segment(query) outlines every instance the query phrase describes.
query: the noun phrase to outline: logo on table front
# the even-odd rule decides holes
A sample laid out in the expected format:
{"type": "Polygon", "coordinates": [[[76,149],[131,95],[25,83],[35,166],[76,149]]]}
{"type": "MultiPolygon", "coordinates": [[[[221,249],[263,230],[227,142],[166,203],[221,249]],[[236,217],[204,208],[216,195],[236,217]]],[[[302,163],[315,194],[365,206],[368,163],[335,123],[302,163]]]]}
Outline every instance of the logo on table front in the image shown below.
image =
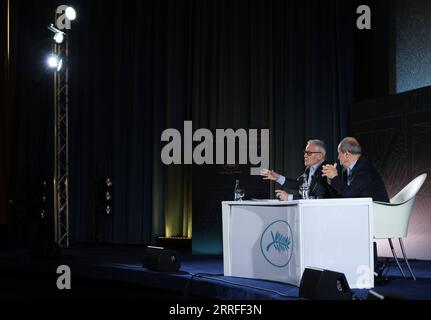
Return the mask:
{"type": "Polygon", "coordinates": [[[290,225],[286,221],[282,220],[277,220],[268,225],[262,234],[261,238],[260,243],[261,252],[265,259],[273,266],[281,268],[286,266],[289,264],[292,254],[293,239],[292,235],[292,231],[290,225]]]}

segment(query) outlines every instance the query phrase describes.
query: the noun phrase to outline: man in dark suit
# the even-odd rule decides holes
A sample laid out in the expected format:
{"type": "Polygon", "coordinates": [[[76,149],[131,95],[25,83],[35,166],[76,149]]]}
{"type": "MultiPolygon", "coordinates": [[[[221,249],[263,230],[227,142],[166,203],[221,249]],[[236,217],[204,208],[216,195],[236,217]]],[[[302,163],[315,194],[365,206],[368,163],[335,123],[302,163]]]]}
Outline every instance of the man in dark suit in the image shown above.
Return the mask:
{"type": "MultiPolygon", "coordinates": [[[[333,165],[325,165],[322,170],[323,176],[327,177],[330,188],[334,193],[334,197],[352,198],[361,197],[369,197],[376,201],[389,202],[389,198],[382,178],[370,161],[362,155],[362,148],[358,141],[352,137],[346,137],[340,143],[338,147],[338,158],[342,168],[338,167],[336,163],[333,165]]],[[[374,242],[375,270],[378,275],[375,279],[375,283],[384,283],[384,278],[381,273],[383,269],[377,259],[377,246],[374,242]]]]}
{"type": "MultiPolygon", "coordinates": [[[[317,198],[325,198],[330,197],[329,188],[327,184],[326,178],[322,177],[322,165],[327,164],[325,160],[326,151],[324,142],[320,140],[308,140],[304,153],[304,164],[306,168],[304,174],[296,179],[289,179],[275,172],[275,171],[266,169],[262,170],[261,174],[264,180],[270,180],[275,181],[288,189],[295,190],[297,191],[306,178],[309,186],[309,196],[317,198]]],[[[297,199],[301,199],[301,195],[298,194],[292,195],[283,190],[275,190],[277,198],[283,201],[297,199]]]]}
{"type": "Polygon", "coordinates": [[[370,161],[362,155],[362,149],[358,141],[354,138],[350,137],[345,137],[340,143],[338,147],[338,158],[342,168],[338,167],[336,163],[333,165],[328,164],[323,166],[322,171],[322,176],[327,177],[330,188],[335,192],[335,196],[346,198],[366,197],[370,197],[375,201],[389,202],[389,198],[382,178],[370,161]]]}

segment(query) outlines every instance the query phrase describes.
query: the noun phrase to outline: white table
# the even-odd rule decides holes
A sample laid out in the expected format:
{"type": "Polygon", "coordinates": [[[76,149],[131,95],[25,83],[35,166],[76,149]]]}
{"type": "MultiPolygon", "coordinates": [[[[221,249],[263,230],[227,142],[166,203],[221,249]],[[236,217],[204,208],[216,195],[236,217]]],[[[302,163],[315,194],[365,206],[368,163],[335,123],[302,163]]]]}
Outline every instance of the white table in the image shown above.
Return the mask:
{"type": "Polygon", "coordinates": [[[374,273],[372,215],[372,198],[353,198],[351,199],[332,199],[281,201],[276,200],[248,201],[234,201],[222,202],[224,275],[278,281],[299,286],[302,274],[305,268],[309,267],[325,269],[344,273],[351,288],[372,288],[374,284],[374,273]]]}

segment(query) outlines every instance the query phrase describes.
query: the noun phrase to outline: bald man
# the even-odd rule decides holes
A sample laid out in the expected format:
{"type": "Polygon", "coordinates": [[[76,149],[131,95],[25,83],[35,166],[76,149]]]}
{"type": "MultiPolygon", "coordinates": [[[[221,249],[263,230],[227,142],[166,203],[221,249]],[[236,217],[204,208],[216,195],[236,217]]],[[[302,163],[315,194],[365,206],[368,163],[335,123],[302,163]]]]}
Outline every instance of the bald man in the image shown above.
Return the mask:
{"type": "Polygon", "coordinates": [[[338,158],[342,168],[337,168],[337,164],[331,165],[324,165],[322,169],[322,176],[327,177],[330,188],[340,197],[347,198],[366,197],[370,197],[375,201],[389,202],[389,198],[382,177],[368,159],[362,155],[362,148],[358,141],[352,137],[347,137],[342,140],[338,146],[338,158]]]}

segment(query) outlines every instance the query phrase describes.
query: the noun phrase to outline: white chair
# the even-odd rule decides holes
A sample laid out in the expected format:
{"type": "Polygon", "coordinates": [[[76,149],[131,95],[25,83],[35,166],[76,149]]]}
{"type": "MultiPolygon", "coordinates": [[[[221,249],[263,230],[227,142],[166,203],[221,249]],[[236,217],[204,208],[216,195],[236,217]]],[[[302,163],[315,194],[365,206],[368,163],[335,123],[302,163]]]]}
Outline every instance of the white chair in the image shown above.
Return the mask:
{"type": "Polygon", "coordinates": [[[374,223],[374,239],[388,239],[390,244],[391,250],[399,269],[404,277],[406,277],[400,265],[392,242],[392,238],[398,238],[404,259],[411,274],[414,280],[416,280],[408,261],[402,239],[403,238],[407,237],[409,221],[416,195],[426,179],[427,174],[421,174],[404,187],[400,192],[390,199],[390,203],[379,202],[375,201],[373,205],[374,223]]]}

